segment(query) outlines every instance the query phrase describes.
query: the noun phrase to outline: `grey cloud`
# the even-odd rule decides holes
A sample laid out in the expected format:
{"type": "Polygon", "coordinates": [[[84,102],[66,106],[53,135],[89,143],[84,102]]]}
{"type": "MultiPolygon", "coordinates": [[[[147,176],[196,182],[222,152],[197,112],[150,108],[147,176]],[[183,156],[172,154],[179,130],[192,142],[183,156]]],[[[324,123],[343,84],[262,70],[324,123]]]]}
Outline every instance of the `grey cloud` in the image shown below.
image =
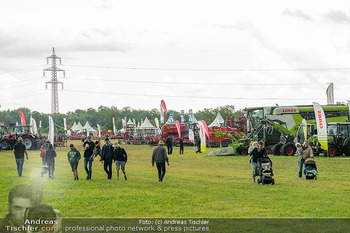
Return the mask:
{"type": "Polygon", "coordinates": [[[283,12],[284,15],[288,15],[289,16],[303,18],[303,19],[311,21],[312,20],[311,16],[308,15],[304,13],[299,9],[292,10],[288,9],[285,9],[283,12]]]}
{"type": "Polygon", "coordinates": [[[346,12],[342,11],[335,10],[331,10],[331,11],[324,14],[324,16],[326,19],[331,21],[335,23],[342,23],[349,24],[350,22],[350,17],[346,12]]]}

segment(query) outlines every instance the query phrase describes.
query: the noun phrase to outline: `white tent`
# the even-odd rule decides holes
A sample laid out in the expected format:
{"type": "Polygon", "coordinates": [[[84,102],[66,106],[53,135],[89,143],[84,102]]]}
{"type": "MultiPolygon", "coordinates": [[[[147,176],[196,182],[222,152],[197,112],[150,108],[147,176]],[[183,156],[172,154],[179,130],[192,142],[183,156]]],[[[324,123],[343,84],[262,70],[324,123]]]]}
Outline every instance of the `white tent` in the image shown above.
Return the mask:
{"type": "Polygon", "coordinates": [[[225,122],[220,113],[219,111],[215,119],[214,120],[208,127],[220,127],[224,125],[225,123],[225,122]]]}
{"type": "Polygon", "coordinates": [[[83,127],[79,121],[78,123],[73,131],[77,133],[80,133],[83,129],[83,127]]]}
{"type": "Polygon", "coordinates": [[[93,129],[87,121],[85,125],[83,128],[85,130],[87,130],[85,131],[90,133],[88,134],[92,133],[95,137],[97,134],[97,130],[93,129]]]}
{"type": "Polygon", "coordinates": [[[156,127],[151,124],[147,117],[146,117],[144,121],[141,126],[142,128],[149,129],[155,129],[156,127]]]}
{"type": "Polygon", "coordinates": [[[77,125],[75,121],[73,125],[73,126],[70,128],[74,131],[77,125]]]}
{"type": "Polygon", "coordinates": [[[133,125],[134,124],[130,118],[127,123],[127,125],[133,125]]]}

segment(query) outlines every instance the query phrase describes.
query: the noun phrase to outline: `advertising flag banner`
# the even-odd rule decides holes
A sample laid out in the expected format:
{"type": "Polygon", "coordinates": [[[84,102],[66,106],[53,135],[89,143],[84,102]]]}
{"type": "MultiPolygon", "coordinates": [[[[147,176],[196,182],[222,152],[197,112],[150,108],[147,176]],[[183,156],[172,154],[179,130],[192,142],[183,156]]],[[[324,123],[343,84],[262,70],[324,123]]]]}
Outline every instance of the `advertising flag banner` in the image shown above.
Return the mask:
{"type": "Polygon", "coordinates": [[[189,109],[189,113],[188,116],[190,125],[191,124],[193,123],[193,116],[192,109],[189,109]]]}
{"type": "Polygon", "coordinates": [[[161,131],[158,119],[156,117],[155,120],[154,119],[157,129],[157,134],[158,136],[161,132],[161,131]]]}
{"type": "Polygon", "coordinates": [[[184,110],[181,110],[180,119],[181,117],[181,124],[184,124],[184,110]]]}
{"type": "Polygon", "coordinates": [[[112,120],[113,126],[113,133],[115,134],[116,133],[115,120],[113,116],[112,120]]]}
{"type": "Polygon", "coordinates": [[[306,119],[303,119],[302,121],[304,136],[306,142],[307,139],[307,124],[306,119]]]}
{"type": "Polygon", "coordinates": [[[189,140],[194,142],[194,134],[192,129],[189,129],[189,140]]]}
{"type": "Polygon", "coordinates": [[[317,127],[317,134],[318,140],[321,145],[321,148],[327,151],[328,151],[328,146],[327,131],[327,127],[326,118],[323,110],[320,104],[313,102],[314,109],[317,127]]]}
{"type": "Polygon", "coordinates": [[[160,104],[160,123],[163,124],[164,124],[164,112],[162,107],[160,104]]]}
{"type": "Polygon", "coordinates": [[[206,137],[205,128],[202,122],[200,121],[197,122],[199,130],[199,134],[201,141],[201,151],[204,152],[206,151],[206,137]]]}
{"type": "Polygon", "coordinates": [[[161,105],[167,117],[167,110],[166,105],[164,100],[161,100],[161,105]]]}
{"type": "Polygon", "coordinates": [[[101,125],[97,124],[98,132],[98,137],[101,137],[101,131],[100,126],[101,125]]]}
{"type": "Polygon", "coordinates": [[[49,127],[48,138],[50,141],[50,142],[54,148],[54,124],[53,120],[51,116],[49,116],[49,127]]]}
{"type": "Polygon", "coordinates": [[[66,118],[63,118],[64,124],[64,130],[67,131],[67,123],[66,118]]]}
{"type": "Polygon", "coordinates": [[[180,124],[178,120],[175,121],[175,126],[176,126],[179,138],[181,138],[181,131],[180,124]]]}
{"type": "Polygon", "coordinates": [[[207,125],[205,121],[203,120],[201,120],[202,123],[204,127],[205,131],[205,132],[207,139],[210,139],[210,137],[207,125]]]}
{"type": "Polygon", "coordinates": [[[33,134],[38,134],[37,126],[36,122],[34,118],[31,118],[31,127],[32,125],[31,130],[33,134]]]}
{"type": "Polygon", "coordinates": [[[334,105],[334,90],[333,83],[331,83],[328,87],[326,91],[327,99],[327,105],[334,105]]]}
{"type": "Polygon", "coordinates": [[[25,116],[23,111],[21,110],[19,110],[19,112],[21,116],[21,124],[23,125],[27,125],[25,116]]]}
{"type": "Polygon", "coordinates": [[[43,127],[42,126],[42,121],[40,119],[39,124],[39,128],[43,127]]]}

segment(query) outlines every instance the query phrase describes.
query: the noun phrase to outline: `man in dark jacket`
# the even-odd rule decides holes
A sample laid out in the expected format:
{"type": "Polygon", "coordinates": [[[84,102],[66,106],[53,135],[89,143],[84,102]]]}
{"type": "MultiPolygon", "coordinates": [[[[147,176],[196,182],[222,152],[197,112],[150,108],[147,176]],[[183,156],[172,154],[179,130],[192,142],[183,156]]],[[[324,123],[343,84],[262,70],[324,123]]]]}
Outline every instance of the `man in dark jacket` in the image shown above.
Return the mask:
{"type": "Polygon", "coordinates": [[[180,150],[180,154],[183,154],[184,150],[184,145],[183,140],[181,137],[179,140],[180,150]]]}
{"type": "Polygon", "coordinates": [[[201,140],[199,136],[196,141],[197,150],[196,153],[202,153],[201,150],[201,140]]]}
{"type": "MultiPolygon", "coordinates": [[[[258,143],[258,147],[253,149],[250,153],[251,159],[252,171],[253,183],[255,183],[255,178],[257,174],[258,176],[257,165],[257,160],[260,158],[267,157],[268,155],[268,153],[265,147],[264,148],[264,143],[263,141],[259,141],[258,143]]],[[[263,176],[260,176],[260,180],[262,177],[263,176]]]]}
{"type": "Polygon", "coordinates": [[[124,175],[125,180],[127,180],[127,178],[125,170],[125,165],[127,161],[127,154],[123,147],[122,149],[117,142],[116,144],[115,142],[114,147],[114,159],[116,166],[117,179],[119,180],[119,173],[120,167],[124,175]]]}
{"type": "Polygon", "coordinates": [[[56,152],[53,147],[51,143],[49,143],[48,146],[48,148],[45,153],[45,159],[44,159],[46,164],[47,164],[49,172],[49,178],[53,179],[53,174],[55,170],[55,157],[57,156],[56,152]]]}
{"type": "Polygon", "coordinates": [[[87,137],[87,141],[85,141],[83,145],[84,157],[84,166],[86,173],[87,171],[87,176],[86,180],[91,180],[92,174],[92,163],[95,157],[95,152],[96,148],[95,147],[95,143],[91,141],[91,136],[89,136],[87,137]],[[89,163],[89,168],[88,166],[89,163]]]}
{"type": "Polygon", "coordinates": [[[114,153],[112,144],[110,143],[109,138],[105,138],[105,144],[102,148],[100,161],[104,164],[104,169],[107,174],[107,178],[110,179],[112,178],[112,162],[114,157],[114,153]]]}
{"type": "Polygon", "coordinates": [[[17,166],[17,170],[19,178],[20,177],[22,177],[23,166],[24,160],[24,154],[26,154],[26,158],[28,161],[28,154],[26,148],[26,146],[22,143],[23,141],[22,137],[19,137],[18,139],[18,143],[14,146],[13,153],[14,153],[17,166]]]}
{"type": "Polygon", "coordinates": [[[166,170],[165,162],[167,162],[168,166],[170,165],[168,159],[166,149],[162,146],[165,144],[161,141],[160,141],[157,147],[153,150],[152,159],[152,165],[154,168],[154,163],[156,163],[157,168],[158,172],[159,182],[161,182],[165,176],[166,170]]]}
{"type": "Polygon", "coordinates": [[[173,147],[173,142],[172,137],[171,139],[169,135],[166,141],[166,144],[169,156],[170,154],[171,156],[173,147]]]}

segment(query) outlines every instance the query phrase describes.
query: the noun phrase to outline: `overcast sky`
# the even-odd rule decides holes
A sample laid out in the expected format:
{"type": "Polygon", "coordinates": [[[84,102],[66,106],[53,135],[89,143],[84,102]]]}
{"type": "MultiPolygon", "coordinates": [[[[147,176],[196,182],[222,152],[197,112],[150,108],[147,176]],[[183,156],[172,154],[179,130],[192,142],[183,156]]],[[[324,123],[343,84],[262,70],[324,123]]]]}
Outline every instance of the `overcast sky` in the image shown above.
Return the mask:
{"type": "Polygon", "coordinates": [[[64,90],[59,92],[59,108],[61,113],[78,109],[96,108],[100,105],[146,109],[159,108],[160,100],[165,99],[168,109],[181,110],[211,108],[230,104],[240,108],[257,106],[310,104],[315,101],[326,105],[326,89],[329,83],[334,82],[335,100],[345,102],[349,98],[350,79],[350,1],[269,1],[265,0],[249,1],[202,1],[164,1],[142,0],[138,1],[68,0],[0,0],[0,73],[1,85],[0,100],[1,110],[23,107],[46,113],[51,113],[51,90],[45,90],[45,82],[50,80],[50,72],[44,79],[42,70],[49,67],[46,63],[46,57],[50,56],[55,46],[57,56],[62,58],[62,67],[66,72],[66,78],[59,78],[64,84],[64,90]]]}

